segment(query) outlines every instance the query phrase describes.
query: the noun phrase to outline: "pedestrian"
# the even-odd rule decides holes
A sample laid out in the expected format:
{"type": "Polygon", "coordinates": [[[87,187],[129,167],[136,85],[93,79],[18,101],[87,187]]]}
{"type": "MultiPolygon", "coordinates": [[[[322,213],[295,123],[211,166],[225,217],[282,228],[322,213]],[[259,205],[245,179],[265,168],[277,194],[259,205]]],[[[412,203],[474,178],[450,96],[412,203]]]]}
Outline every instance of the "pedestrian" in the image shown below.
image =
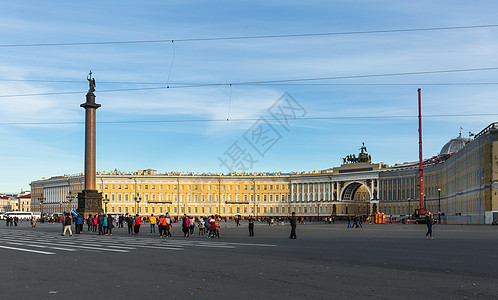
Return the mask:
{"type": "Polygon", "coordinates": [[[112,235],[112,228],[114,227],[113,222],[114,219],[112,215],[108,215],[107,220],[107,231],[106,233],[110,235],[112,235]]]}
{"type": "Polygon", "coordinates": [[[220,227],[221,217],[220,217],[217,215],[216,214],[215,221],[215,238],[220,238],[220,227]]]}
{"type": "Polygon", "coordinates": [[[80,214],[78,214],[75,219],[76,234],[79,234],[83,232],[83,225],[84,219],[82,215],[80,214]]]}
{"type": "Polygon", "coordinates": [[[210,218],[207,216],[205,217],[204,218],[204,225],[205,223],[204,229],[204,233],[208,234],[210,230],[209,223],[210,218]]]}
{"type": "Polygon", "coordinates": [[[104,236],[105,235],[109,234],[107,233],[108,227],[108,218],[106,214],[104,214],[103,217],[103,221],[102,225],[104,234],[103,232],[104,236]]]}
{"type": "Polygon", "coordinates": [[[160,215],[157,220],[157,224],[159,233],[159,237],[162,237],[164,233],[165,222],[165,218],[164,215],[160,215]]]}
{"type": "Polygon", "coordinates": [[[166,221],[166,237],[171,237],[172,235],[171,233],[173,221],[170,216],[168,212],[167,212],[165,217],[166,221]]]}
{"type": "Polygon", "coordinates": [[[136,216],[134,220],[134,234],[138,234],[140,229],[140,224],[141,226],[142,221],[138,214],[136,214],[136,216]]]}
{"type": "Polygon", "coordinates": [[[425,236],[425,239],[433,239],[432,230],[432,226],[434,223],[434,219],[431,212],[427,212],[426,217],[425,215],[426,223],[428,230],[425,236]]]}
{"type": "Polygon", "coordinates": [[[297,238],[296,231],[297,224],[297,220],[295,216],[295,212],[292,212],[291,217],[289,219],[290,224],[291,228],[291,233],[289,238],[291,239],[295,239],[297,238]]]}
{"type": "Polygon", "coordinates": [[[249,226],[249,236],[254,236],[254,223],[255,221],[253,216],[251,215],[250,214],[248,218],[249,226]]]}
{"type": "Polygon", "coordinates": [[[14,222],[14,226],[18,226],[19,219],[16,215],[13,219],[14,222]]]}
{"type": "Polygon", "coordinates": [[[150,225],[150,233],[156,233],[155,228],[157,221],[156,217],[152,214],[151,215],[149,219],[150,225]]]}
{"type": "Polygon", "coordinates": [[[128,230],[128,234],[132,234],[134,230],[133,231],[134,219],[131,217],[133,216],[127,215],[125,219],[125,220],[127,224],[128,230]]]}
{"type": "Polygon", "coordinates": [[[214,238],[216,230],[216,221],[213,214],[209,220],[210,231],[208,236],[206,237],[209,238],[214,238]]]}
{"type": "Polygon", "coordinates": [[[98,226],[98,220],[97,215],[94,215],[92,219],[92,224],[93,224],[92,228],[92,232],[97,232],[98,226]]]}
{"type": "Polygon", "coordinates": [[[194,217],[190,217],[189,224],[190,232],[190,236],[193,236],[195,232],[195,222],[194,217]]]}
{"type": "Polygon", "coordinates": [[[184,234],[184,237],[189,237],[190,235],[190,220],[186,214],[185,213],[182,222],[182,230],[184,234]]]}
{"type": "Polygon", "coordinates": [[[199,235],[199,236],[203,236],[204,232],[204,225],[205,225],[204,221],[202,217],[200,217],[198,221],[199,235]]]}
{"type": "Polygon", "coordinates": [[[89,215],[86,221],[87,225],[87,232],[89,232],[93,226],[93,221],[92,214],[89,214],[89,215]]]}
{"type": "Polygon", "coordinates": [[[98,230],[98,235],[104,235],[104,221],[105,217],[101,214],[103,213],[99,213],[97,218],[98,230]]]}
{"type": "Polygon", "coordinates": [[[70,236],[72,236],[71,223],[71,216],[70,218],[69,213],[66,213],[66,215],[64,219],[64,229],[62,235],[63,236],[65,236],[66,231],[69,230],[70,236]]]}

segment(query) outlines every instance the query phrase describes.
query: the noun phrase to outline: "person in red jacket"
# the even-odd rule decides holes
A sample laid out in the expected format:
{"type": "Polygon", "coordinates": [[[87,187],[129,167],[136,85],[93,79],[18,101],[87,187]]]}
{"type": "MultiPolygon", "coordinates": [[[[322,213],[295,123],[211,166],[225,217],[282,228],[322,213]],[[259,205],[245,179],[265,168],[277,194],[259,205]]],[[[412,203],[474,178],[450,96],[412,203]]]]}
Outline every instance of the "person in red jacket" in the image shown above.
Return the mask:
{"type": "Polygon", "coordinates": [[[134,234],[138,234],[139,232],[140,226],[142,221],[138,214],[136,214],[134,226],[134,234]]]}

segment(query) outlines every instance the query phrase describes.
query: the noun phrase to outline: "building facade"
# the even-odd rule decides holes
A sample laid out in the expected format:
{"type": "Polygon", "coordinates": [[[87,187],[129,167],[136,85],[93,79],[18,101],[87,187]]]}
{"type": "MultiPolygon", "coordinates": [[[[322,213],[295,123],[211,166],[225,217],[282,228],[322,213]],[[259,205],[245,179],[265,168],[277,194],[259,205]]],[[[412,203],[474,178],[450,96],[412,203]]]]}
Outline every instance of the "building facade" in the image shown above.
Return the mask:
{"type": "MultiPolygon", "coordinates": [[[[341,166],[320,171],[296,173],[257,173],[201,174],[172,172],[160,174],[151,169],[128,173],[116,171],[107,173],[97,173],[97,190],[103,194],[103,211],[115,214],[139,214],[144,215],[169,213],[174,216],[186,214],[194,216],[217,214],[228,217],[253,215],[260,217],[284,217],[295,211],[297,215],[307,217],[335,216],[342,217],[359,214],[385,213],[394,217],[405,217],[411,215],[419,206],[418,167],[416,163],[391,166],[380,163],[372,163],[364,145],[358,155],[348,155],[341,166]]],[[[443,147],[441,154],[424,161],[425,202],[428,209],[448,223],[489,223],[498,216],[498,123],[493,123],[471,139],[456,138],[443,147]]],[[[54,177],[31,182],[31,210],[46,213],[58,213],[77,208],[77,195],[84,187],[84,174],[54,177]]]]}

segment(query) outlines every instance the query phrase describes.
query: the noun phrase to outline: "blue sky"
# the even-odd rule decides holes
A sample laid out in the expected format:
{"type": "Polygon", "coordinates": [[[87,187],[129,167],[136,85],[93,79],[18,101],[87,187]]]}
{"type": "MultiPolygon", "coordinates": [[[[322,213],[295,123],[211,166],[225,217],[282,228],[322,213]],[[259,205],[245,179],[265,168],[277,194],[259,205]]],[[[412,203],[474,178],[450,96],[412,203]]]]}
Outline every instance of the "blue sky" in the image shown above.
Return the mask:
{"type": "Polygon", "coordinates": [[[63,46],[5,47],[22,44],[155,40],[381,30],[496,24],[497,1],[480,1],[478,5],[465,1],[195,1],[43,1],[5,1],[0,4],[0,148],[0,192],[15,192],[28,189],[31,181],[46,177],[83,172],[84,110],[78,106],[84,102],[88,84],[85,77],[91,69],[97,82],[96,97],[102,106],[97,112],[97,171],[115,170],[128,171],[150,168],[160,171],[229,172],[218,160],[236,142],[256,161],[248,171],[286,172],[319,170],[340,165],[342,157],[357,152],[364,141],[374,162],[393,164],[418,160],[417,109],[417,87],[422,89],[423,115],[424,157],[436,155],[448,140],[458,135],[461,125],[465,136],[471,131],[476,133],[498,119],[498,85],[432,85],[436,83],[470,83],[497,82],[498,70],[305,82],[288,85],[243,85],[177,88],[185,84],[233,83],[258,81],[498,67],[498,27],[492,28],[260,39],[201,41],[152,43],[63,46]],[[281,137],[261,156],[242,138],[259,117],[270,118],[268,110],[286,92],[301,104],[309,119],[292,121],[286,131],[274,120],[269,121],[281,137]],[[170,89],[103,92],[109,90],[166,86],[169,77],[170,89]],[[80,91],[68,94],[5,97],[9,95],[43,94],[80,91]],[[373,116],[400,116],[395,118],[365,118],[373,116]]]}

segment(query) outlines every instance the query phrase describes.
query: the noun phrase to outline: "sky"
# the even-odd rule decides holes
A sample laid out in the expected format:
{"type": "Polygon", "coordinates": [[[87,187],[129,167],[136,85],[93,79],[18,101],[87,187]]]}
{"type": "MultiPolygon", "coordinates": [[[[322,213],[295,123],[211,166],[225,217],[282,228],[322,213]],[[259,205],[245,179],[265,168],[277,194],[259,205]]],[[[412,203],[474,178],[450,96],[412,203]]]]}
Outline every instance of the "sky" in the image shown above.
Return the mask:
{"type": "Polygon", "coordinates": [[[340,166],[345,155],[356,154],[364,142],[373,162],[391,165],[418,160],[417,88],[421,89],[422,101],[424,158],[436,156],[446,142],[462,133],[466,137],[498,120],[498,56],[498,26],[441,30],[395,31],[410,29],[497,25],[498,2],[492,1],[409,1],[79,1],[48,1],[2,1],[0,10],[0,192],[12,193],[30,189],[30,181],[61,175],[82,173],[84,168],[84,109],[79,106],[85,102],[90,69],[96,81],[96,102],[102,105],[97,111],[97,171],[131,171],[154,169],[161,173],[173,171],[203,173],[252,172],[295,172],[319,170],[340,166]],[[223,38],[313,34],[342,33],[338,34],[235,39],[216,39],[223,38]],[[470,71],[430,73],[426,72],[485,69],[470,71]]]}

